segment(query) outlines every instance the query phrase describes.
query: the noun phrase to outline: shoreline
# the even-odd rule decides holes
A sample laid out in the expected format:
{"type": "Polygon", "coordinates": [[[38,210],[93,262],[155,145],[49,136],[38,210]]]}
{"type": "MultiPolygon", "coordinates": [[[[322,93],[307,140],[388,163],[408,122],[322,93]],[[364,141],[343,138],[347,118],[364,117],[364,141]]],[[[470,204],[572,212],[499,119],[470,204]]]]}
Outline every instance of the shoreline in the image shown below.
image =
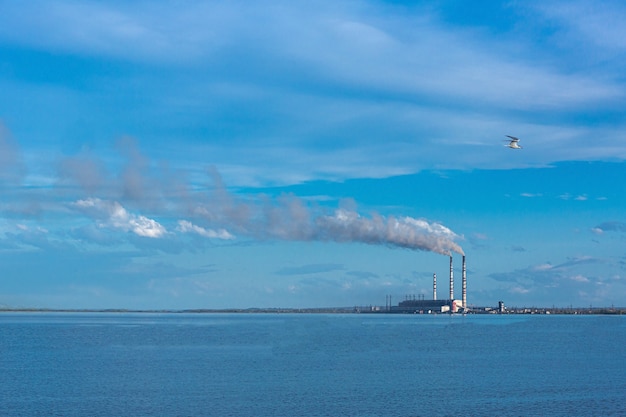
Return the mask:
{"type": "MultiPolygon", "coordinates": [[[[381,315],[414,314],[386,311],[381,308],[368,306],[370,307],[333,307],[311,308],[236,308],[214,309],[92,309],[65,309],[43,308],[0,308],[0,313],[109,313],[148,314],[372,314],[381,315]]],[[[498,311],[491,307],[473,307],[466,312],[460,313],[423,313],[429,315],[458,315],[475,314],[512,315],[519,314],[560,315],[626,315],[626,307],[589,307],[585,308],[569,307],[565,308],[525,307],[509,307],[503,312],[498,311]]]]}

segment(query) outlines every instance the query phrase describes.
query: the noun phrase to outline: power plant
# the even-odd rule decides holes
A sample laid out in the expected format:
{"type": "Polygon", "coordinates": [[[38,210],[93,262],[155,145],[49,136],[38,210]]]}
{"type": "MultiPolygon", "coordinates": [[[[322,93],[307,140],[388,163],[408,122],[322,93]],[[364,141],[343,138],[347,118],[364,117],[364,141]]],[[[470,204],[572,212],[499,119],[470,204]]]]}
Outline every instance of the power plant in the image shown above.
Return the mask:
{"type": "Polygon", "coordinates": [[[453,258],[450,254],[450,259],[449,286],[450,284],[449,299],[437,300],[437,276],[435,272],[433,275],[433,300],[427,300],[422,297],[415,298],[415,296],[411,297],[399,302],[397,306],[391,306],[391,296],[387,296],[386,312],[393,313],[460,313],[468,311],[467,302],[467,290],[466,263],[465,255],[462,256],[462,300],[454,299],[454,275],[453,258]]]}

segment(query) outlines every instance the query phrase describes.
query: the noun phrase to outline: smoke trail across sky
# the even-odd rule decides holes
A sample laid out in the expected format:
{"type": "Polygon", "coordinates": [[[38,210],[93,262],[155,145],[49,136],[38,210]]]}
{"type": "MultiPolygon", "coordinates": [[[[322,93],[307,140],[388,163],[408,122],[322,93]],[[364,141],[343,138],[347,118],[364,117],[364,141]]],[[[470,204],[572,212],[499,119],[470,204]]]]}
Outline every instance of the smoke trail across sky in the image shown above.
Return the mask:
{"type": "Polygon", "coordinates": [[[90,237],[104,234],[126,240],[124,236],[141,238],[131,240],[133,245],[150,244],[146,239],[153,241],[185,242],[184,236],[196,237],[189,244],[247,239],[265,240],[349,242],[422,250],[447,255],[453,252],[463,254],[463,249],[455,242],[461,238],[448,228],[436,222],[405,216],[385,216],[375,213],[365,216],[357,211],[355,202],[344,199],[339,208],[320,205],[292,194],[274,196],[233,193],[226,187],[216,167],[208,168],[209,184],[193,183],[182,173],[152,162],[139,151],[134,140],[126,138],[118,143],[117,149],[125,161],[109,169],[103,160],[87,153],[62,159],[58,164],[56,186],[50,194],[43,192],[33,197],[41,206],[60,213],[66,211],[78,216],[70,227],[78,238],[77,244],[92,243],[90,237]],[[85,226],[84,218],[92,221],[91,226],[85,226]]]}
{"type": "Polygon", "coordinates": [[[455,252],[463,255],[463,249],[454,241],[460,237],[448,228],[440,224],[410,217],[387,217],[377,214],[367,217],[362,216],[354,209],[338,208],[331,214],[319,207],[308,207],[302,199],[292,195],[283,195],[274,200],[265,198],[261,203],[253,201],[240,201],[226,190],[217,171],[212,170],[215,187],[212,200],[209,204],[196,206],[194,211],[214,227],[227,228],[235,234],[259,238],[300,241],[321,241],[350,242],[406,248],[416,250],[430,251],[445,255],[455,252]]]}
{"type": "Polygon", "coordinates": [[[463,255],[463,250],[453,240],[459,237],[448,228],[437,223],[429,223],[425,220],[408,217],[385,217],[378,215],[368,218],[361,217],[358,213],[339,209],[333,216],[322,216],[317,219],[318,232],[320,237],[326,237],[330,240],[352,242],[360,242],[370,244],[380,244],[405,248],[431,251],[449,256],[452,251],[463,255]]]}

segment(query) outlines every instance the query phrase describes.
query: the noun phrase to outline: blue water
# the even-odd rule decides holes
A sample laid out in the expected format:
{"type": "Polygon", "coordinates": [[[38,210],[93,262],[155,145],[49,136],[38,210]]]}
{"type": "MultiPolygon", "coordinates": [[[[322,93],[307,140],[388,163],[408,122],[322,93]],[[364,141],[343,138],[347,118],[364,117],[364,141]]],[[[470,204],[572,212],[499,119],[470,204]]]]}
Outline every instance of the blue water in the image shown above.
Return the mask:
{"type": "Polygon", "coordinates": [[[0,416],[443,416],[626,416],[626,316],[459,316],[234,314],[96,314],[2,313],[0,317],[0,416]]]}

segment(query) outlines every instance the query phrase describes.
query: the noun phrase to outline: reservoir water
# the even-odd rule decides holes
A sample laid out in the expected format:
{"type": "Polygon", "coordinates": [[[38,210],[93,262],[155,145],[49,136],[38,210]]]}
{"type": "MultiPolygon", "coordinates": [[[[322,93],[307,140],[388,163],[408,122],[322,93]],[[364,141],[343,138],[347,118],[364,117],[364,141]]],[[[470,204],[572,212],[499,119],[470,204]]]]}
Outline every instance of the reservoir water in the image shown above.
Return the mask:
{"type": "Polygon", "coordinates": [[[464,315],[278,314],[0,313],[0,416],[450,416],[626,416],[626,316],[464,315]]]}

